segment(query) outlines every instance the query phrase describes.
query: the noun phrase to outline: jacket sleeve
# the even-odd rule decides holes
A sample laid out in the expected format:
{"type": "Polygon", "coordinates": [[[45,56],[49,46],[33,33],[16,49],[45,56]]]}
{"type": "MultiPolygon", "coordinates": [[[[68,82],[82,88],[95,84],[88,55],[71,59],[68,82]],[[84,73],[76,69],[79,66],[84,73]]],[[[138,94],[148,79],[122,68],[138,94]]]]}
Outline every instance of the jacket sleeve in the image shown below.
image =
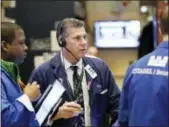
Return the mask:
{"type": "Polygon", "coordinates": [[[105,81],[104,85],[105,83],[108,87],[109,93],[108,92],[109,96],[108,110],[108,114],[109,112],[111,116],[111,125],[115,124],[113,123],[117,121],[119,109],[120,92],[120,91],[117,85],[116,84],[113,76],[107,65],[105,65],[106,69],[105,68],[104,83],[105,81]]]}
{"type": "Polygon", "coordinates": [[[128,86],[130,83],[130,73],[132,68],[132,64],[127,70],[123,81],[123,85],[120,99],[119,113],[118,117],[119,125],[122,126],[128,126],[128,113],[129,115],[128,106],[128,100],[127,102],[128,94],[128,90],[129,86],[128,86]]]}
{"type": "Polygon", "coordinates": [[[2,102],[1,107],[1,113],[2,117],[1,120],[2,126],[28,126],[29,124],[29,122],[30,118],[29,120],[30,115],[29,112],[23,104],[16,100],[15,100],[12,102],[9,101],[5,91],[4,85],[5,85],[2,80],[1,83],[1,104],[2,102]]]}

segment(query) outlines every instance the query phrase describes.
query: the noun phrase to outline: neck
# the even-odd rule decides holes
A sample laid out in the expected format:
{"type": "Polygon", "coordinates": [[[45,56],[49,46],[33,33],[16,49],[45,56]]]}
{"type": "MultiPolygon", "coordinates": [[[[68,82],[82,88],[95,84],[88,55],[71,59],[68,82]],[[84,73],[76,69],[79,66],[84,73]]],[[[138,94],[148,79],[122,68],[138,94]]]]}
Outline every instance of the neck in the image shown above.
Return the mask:
{"type": "Polygon", "coordinates": [[[78,62],[76,58],[70,53],[65,49],[63,47],[62,53],[63,57],[67,59],[65,60],[67,60],[72,64],[76,64],[78,62]]]}
{"type": "Polygon", "coordinates": [[[168,41],[168,35],[164,35],[163,37],[163,41],[168,41]]]}
{"type": "Polygon", "coordinates": [[[1,59],[5,61],[14,63],[14,64],[18,65],[18,63],[14,62],[14,59],[9,55],[3,51],[1,51],[1,59]]]}

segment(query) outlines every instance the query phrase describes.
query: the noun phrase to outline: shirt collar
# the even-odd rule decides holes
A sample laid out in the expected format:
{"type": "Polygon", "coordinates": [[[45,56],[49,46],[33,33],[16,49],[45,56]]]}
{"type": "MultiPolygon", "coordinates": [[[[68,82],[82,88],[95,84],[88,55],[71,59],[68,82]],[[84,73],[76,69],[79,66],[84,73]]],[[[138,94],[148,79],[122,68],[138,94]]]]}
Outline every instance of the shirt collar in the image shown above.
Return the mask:
{"type": "Polygon", "coordinates": [[[83,65],[82,61],[82,57],[75,65],[72,65],[62,54],[62,50],[60,54],[61,56],[61,60],[64,65],[64,66],[66,70],[70,68],[71,66],[75,66],[76,65],[81,71],[82,67],[82,63],[83,65]]]}

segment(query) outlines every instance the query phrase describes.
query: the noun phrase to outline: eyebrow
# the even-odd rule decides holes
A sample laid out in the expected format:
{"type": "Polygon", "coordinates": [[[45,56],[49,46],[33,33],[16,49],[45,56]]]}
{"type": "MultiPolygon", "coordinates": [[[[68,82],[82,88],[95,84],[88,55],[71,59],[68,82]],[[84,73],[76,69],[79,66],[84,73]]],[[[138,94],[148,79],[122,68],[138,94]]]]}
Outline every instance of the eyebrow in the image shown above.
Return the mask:
{"type": "Polygon", "coordinates": [[[72,37],[76,37],[87,36],[87,33],[86,33],[82,35],[75,35],[72,37]]]}

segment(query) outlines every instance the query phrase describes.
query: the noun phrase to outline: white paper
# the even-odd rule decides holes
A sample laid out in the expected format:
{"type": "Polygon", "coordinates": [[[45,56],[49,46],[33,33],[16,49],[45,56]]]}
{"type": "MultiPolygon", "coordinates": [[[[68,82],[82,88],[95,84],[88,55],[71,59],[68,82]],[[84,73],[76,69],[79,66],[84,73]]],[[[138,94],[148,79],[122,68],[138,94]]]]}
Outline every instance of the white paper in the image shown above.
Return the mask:
{"type": "Polygon", "coordinates": [[[55,105],[57,101],[58,102],[60,97],[61,97],[65,90],[65,89],[62,85],[58,80],[56,80],[53,85],[53,87],[43,102],[40,108],[36,114],[37,119],[40,125],[41,125],[51,110],[55,105]]]}

